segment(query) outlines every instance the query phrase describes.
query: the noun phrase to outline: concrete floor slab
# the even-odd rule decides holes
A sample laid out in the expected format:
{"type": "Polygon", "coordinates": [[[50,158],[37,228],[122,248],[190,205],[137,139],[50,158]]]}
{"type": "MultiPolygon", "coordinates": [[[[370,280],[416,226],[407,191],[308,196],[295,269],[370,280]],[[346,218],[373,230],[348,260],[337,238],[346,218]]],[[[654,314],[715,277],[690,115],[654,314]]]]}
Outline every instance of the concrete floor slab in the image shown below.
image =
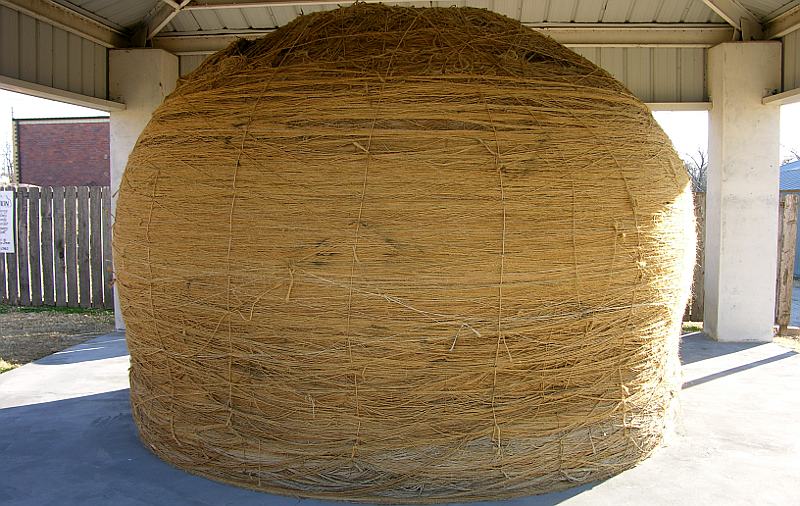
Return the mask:
{"type": "MultiPolygon", "coordinates": [[[[339,503],[273,496],[210,481],[173,468],[150,453],[138,441],[130,413],[127,378],[128,358],[123,334],[109,334],[0,375],[0,504],[12,506],[79,505],[215,505],[325,506],[339,503]]],[[[736,344],[711,342],[699,334],[683,338],[684,387],[677,431],[667,445],[639,466],[610,479],[558,493],[500,502],[506,506],[647,504],[652,505],[800,505],[800,354],[773,344],[736,344]]]]}

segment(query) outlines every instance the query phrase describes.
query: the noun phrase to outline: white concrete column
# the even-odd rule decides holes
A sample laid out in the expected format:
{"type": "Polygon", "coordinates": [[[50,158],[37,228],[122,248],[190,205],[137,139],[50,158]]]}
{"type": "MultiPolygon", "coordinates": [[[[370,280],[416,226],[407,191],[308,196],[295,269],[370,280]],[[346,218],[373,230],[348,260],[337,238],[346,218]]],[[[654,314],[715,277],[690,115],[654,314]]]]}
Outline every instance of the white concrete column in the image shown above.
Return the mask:
{"type": "Polygon", "coordinates": [[[708,55],[708,83],[712,105],[709,129],[709,165],[706,210],[704,332],[721,341],[771,341],[773,331],[776,282],[779,188],[779,108],[763,105],[762,98],[781,86],[781,42],[733,42],[721,44],[710,49],[708,55]]]}
{"type": "MultiPolygon", "coordinates": [[[[126,110],[110,112],[110,149],[112,212],[112,223],[115,210],[117,193],[128,158],[140,134],[150,119],[153,112],[162,102],[165,97],[174,90],[179,74],[179,64],[177,56],[159,49],[123,49],[109,51],[109,95],[111,100],[126,103],[126,110]]],[[[116,328],[124,329],[116,288],[114,291],[116,328]]]]}

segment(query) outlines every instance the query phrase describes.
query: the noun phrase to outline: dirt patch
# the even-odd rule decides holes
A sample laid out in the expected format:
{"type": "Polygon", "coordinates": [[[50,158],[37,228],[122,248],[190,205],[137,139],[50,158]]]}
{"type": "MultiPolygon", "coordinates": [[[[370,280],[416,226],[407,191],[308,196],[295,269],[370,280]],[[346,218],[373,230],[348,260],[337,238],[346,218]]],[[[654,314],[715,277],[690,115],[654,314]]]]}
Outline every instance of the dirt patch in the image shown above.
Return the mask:
{"type": "Polygon", "coordinates": [[[16,308],[0,305],[0,372],[43,357],[82,342],[92,337],[114,331],[114,312],[101,310],[81,310],[54,308],[50,309],[16,308]]]}
{"type": "Polygon", "coordinates": [[[800,353],[800,336],[776,336],[774,341],[775,343],[800,353]]]}

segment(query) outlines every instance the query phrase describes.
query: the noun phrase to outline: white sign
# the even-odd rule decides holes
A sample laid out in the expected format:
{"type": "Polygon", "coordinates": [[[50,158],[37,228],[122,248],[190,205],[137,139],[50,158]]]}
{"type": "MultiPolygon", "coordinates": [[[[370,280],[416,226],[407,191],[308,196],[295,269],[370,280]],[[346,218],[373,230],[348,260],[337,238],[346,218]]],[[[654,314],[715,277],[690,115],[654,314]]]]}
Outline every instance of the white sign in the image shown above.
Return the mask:
{"type": "Polygon", "coordinates": [[[0,253],[14,253],[15,249],[14,232],[15,228],[14,211],[14,193],[11,191],[0,191],[0,253]]]}

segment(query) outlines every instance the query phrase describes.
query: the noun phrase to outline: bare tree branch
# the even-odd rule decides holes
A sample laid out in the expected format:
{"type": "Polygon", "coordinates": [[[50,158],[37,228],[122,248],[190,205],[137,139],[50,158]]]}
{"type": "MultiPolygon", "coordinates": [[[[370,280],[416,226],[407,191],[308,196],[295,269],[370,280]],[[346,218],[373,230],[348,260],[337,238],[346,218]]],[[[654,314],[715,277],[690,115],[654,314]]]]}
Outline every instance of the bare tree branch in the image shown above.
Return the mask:
{"type": "Polygon", "coordinates": [[[13,178],[14,165],[13,160],[13,155],[11,147],[9,143],[5,143],[0,149],[0,184],[6,184],[11,182],[13,178]]]}
{"type": "Polygon", "coordinates": [[[791,163],[791,162],[800,161],[800,149],[798,148],[790,148],[789,151],[789,155],[782,160],[782,164],[791,163]]]}
{"type": "Polygon", "coordinates": [[[708,157],[706,152],[698,147],[697,153],[694,155],[688,155],[689,160],[684,160],[684,164],[692,183],[693,191],[696,192],[705,192],[707,185],[708,157]]]}

